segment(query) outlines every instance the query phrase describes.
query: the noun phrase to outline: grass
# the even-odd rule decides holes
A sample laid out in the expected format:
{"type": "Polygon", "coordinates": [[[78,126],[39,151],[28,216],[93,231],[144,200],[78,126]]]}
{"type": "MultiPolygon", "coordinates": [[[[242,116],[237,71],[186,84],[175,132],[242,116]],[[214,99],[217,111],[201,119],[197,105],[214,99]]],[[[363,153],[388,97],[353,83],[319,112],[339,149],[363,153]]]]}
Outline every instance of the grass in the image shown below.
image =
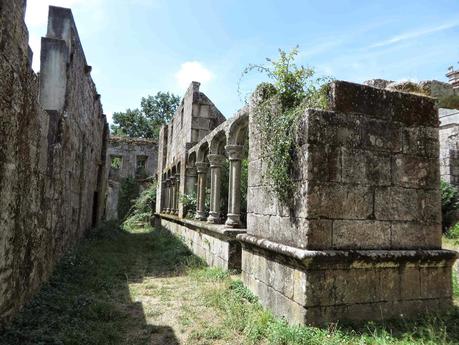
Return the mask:
{"type": "MultiPolygon", "coordinates": [[[[332,325],[327,329],[290,326],[261,307],[254,295],[244,287],[237,277],[218,269],[205,267],[178,239],[162,232],[146,227],[142,228],[130,227],[128,231],[121,230],[115,224],[107,224],[81,243],[75,251],[62,259],[50,280],[24,309],[7,329],[0,334],[0,344],[16,345],[73,344],[83,345],[160,344],[270,344],[277,345],[300,344],[459,344],[459,312],[457,308],[449,313],[439,316],[430,315],[414,321],[404,321],[381,323],[368,323],[357,328],[350,328],[343,325],[332,325]]],[[[456,283],[454,292],[459,300],[459,288],[456,283]]]]}

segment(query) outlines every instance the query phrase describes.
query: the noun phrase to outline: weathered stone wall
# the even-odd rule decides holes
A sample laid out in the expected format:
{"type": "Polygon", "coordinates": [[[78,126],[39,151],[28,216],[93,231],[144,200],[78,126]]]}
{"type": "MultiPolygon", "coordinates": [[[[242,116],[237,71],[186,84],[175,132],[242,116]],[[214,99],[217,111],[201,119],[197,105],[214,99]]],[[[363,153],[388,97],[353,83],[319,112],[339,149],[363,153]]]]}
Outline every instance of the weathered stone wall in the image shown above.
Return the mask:
{"type": "Polygon", "coordinates": [[[120,189],[121,180],[130,177],[134,178],[138,181],[141,191],[144,185],[148,184],[148,178],[154,177],[156,173],[158,160],[157,145],[155,141],[138,138],[116,137],[111,137],[108,142],[106,170],[108,174],[107,178],[108,182],[105,216],[106,220],[118,219],[118,197],[120,189]],[[111,165],[112,161],[115,157],[120,159],[120,167],[116,168],[111,165]]]}
{"type": "Polygon", "coordinates": [[[453,109],[439,109],[440,120],[441,124],[440,129],[440,170],[441,178],[459,188],[459,110],[453,109]]]}
{"type": "Polygon", "coordinates": [[[163,215],[160,220],[160,226],[178,237],[193,253],[199,257],[211,267],[218,267],[225,270],[240,270],[241,264],[241,247],[239,241],[236,240],[236,235],[245,232],[245,230],[227,228],[223,225],[207,224],[197,221],[186,219],[182,219],[175,216],[163,215]]]}
{"type": "Polygon", "coordinates": [[[399,92],[393,92],[366,86],[343,82],[334,82],[330,98],[330,111],[308,110],[302,119],[297,140],[299,147],[296,168],[297,193],[290,208],[279,204],[266,182],[262,178],[264,166],[260,148],[262,144],[250,118],[248,216],[247,235],[238,235],[244,245],[242,265],[244,282],[259,296],[263,304],[293,322],[321,323],[334,320],[375,319],[393,317],[400,313],[414,315],[423,310],[436,310],[451,303],[451,266],[456,254],[441,250],[441,214],[440,209],[438,115],[432,99],[399,92]],[[403,291],[414,291],[409,296],[403,291]],[[272,274],[279,280],[274,282],[272,274]]]}
{"type": "Polygon", "coordinates": [[[89,72],[70,10],[55,8],[50,8],[48,35],[42,41],[40,82],[31,68],[31,52],[28,46],[28,33],[24,22],[25,0],[12,0],[0,2],[0,195],[0,317],[2,322],[9,320],[14,314],[32,295],[47,278],[58,258],[101,218],[103,209],[105,149],[104,141],[108,135],[107,126],[98,95],[89,72]]]}
{"type": "MultiPolygon", "coordinates": [[[[161,204],[164,199],[163,191],[164,175],[171,175],[173,170],[183,182],[185,179],[186,171],[187,153],[189,149],[220,124],[224,122],[226,119],[208,97],[203,93],[199,91],[200,84],[196,82],[192,82],[186,92],[175,114],[170,123],[161,128],[158,145],[158,187],[156,207],[157,214],[161,212],[161,204]]],[[[185,184],[183,183],[180,186],[179,194],[185,194],[185,184]]],[[[179,204],[179,213],[183,215],[183,207],[179,204]]]]}

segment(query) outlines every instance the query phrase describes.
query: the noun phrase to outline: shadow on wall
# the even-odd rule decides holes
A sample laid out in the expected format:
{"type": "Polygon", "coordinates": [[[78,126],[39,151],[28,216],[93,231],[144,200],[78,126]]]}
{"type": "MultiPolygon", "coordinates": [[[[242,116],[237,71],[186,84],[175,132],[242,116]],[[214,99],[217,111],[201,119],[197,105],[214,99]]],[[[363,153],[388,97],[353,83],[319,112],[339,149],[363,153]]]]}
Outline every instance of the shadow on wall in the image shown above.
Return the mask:
{"type": "Polygon", "coordinates": [[[130,284],[142,283],[146,277],[171,277],[183,275],[186,263],[194,256],[176,239],[157,232],[131,233],[106,227],[81,244],[75,252],[66,256],[57,267],[51,279],[6,329],[0,333],[0,344],[16,345],[41,344],[83,344],[87,345],[98,344],[158,344],[173,345],[180,344],[171,326],[165,325],[154,325],[146,323],[149,313],[155,314],[155,310],[144,310],[142,303],[135,301],[135,292],[130,284]]]}

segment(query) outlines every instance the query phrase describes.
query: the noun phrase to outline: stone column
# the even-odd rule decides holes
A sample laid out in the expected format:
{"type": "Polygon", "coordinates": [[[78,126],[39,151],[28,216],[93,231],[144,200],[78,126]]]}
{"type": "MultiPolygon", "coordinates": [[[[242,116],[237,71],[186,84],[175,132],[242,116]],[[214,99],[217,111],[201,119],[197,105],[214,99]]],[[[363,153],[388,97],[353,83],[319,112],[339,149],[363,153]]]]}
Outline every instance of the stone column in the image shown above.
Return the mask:
{"type": "Polygon", "coordinates": [[[207,221],[210,223],[218,223],[220,219],[220,202],[221,180],[221,169],[223,165],[225,160],[225,156],[217,154],[209,154],[208,159],[210,164],[211,182],[210,208],[210,212],[207,221]]]}
{"type": "Polygon", "coordinates": [[[167,205],[167,201],[166,197],[167,189],[166,181],[164,179],[162,182],[161,200],[161,205],[160,212],[163,213],[166,211],[167,205]]]}
{"type": "Polygon", "coordinates": [[[164,212],[167,213],[171,212],[170,211],[170,180],[168,177],[165,182],[166,186],[165,195],[165,208],[164,212]]]}
{"type": "Polygon", "coordinates": [[[175,208],[176,202],[176,182],[175,175],[172,175],[170,179],[170,212],[168,213],[173,214],[175,214],[176,210],[175,208]]]}
{"type": "Polygon", "coordinates": [[[242,153],[243,145],[227,145],[225,148],[228,154],[229,164],[229,173],[228,210],[227,219],[225,224],[229,227],[238,227],[241,225],[240,214],[240,207],[241,193],[240,189],[241,185],[241,165],[242,153]]]}
{"type": "Polygon", "coordinates": [[[195,218],[199,220],[206,220],[205,209],[206,186],[208,163],[204,162],[196,162],[197,172],[197,208],[195,218]]]}
{"type": "Polygon", "coordinates": [[[196,167],[194,166],[188,166],[186,169],[186,176],[185,193],[188,195],[195,193],[196,193],[197,173],[196,167]]]}
{"type": "Polygon", "coordinates": [[[175,178],[176,176],[175,183],[175,199],[174,214],[177,215],[178,215],[179,206],[180,190],[180,173],[176,173],[175,178]]]}

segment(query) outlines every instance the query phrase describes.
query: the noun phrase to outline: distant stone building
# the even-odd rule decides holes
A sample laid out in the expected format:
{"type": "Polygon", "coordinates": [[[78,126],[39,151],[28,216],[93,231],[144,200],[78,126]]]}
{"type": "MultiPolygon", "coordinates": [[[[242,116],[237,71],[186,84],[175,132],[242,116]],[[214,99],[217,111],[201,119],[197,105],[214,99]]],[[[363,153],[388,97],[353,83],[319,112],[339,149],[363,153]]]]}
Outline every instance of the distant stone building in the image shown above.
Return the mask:
{"type": "Polygon", "coordinates": [[[107,155],[108,157],[107,162],[108,182],[106,208],[105,218],[108,220],[118,219],[118,197],[122,180],[129,177],[135,178],[142,189],[155,174],[157,169],[157,145],[156,141],[140,138],[116,137],[111,137],[108,142],[107,155]]]}

